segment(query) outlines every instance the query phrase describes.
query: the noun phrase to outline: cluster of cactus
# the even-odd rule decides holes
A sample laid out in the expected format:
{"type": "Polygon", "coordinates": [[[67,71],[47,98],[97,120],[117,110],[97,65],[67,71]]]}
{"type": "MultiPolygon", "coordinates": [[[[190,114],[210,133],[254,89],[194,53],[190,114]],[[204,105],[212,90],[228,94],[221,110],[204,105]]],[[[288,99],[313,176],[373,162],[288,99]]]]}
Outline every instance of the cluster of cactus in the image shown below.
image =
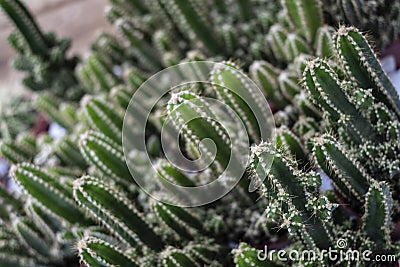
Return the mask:
{"type": "Polygon", "coordinates": [[[63,98],[67,100],[76,100],[83,96],[82,88],[79,84],[74,71],[79,62],[79,58],[75,56],[70,58],[66,55],[71,45],[71,41],[67,39],[58,40],[54,33],[43,33],[32,16],[23,4],[18,1],[8,0],[1,0],[0,4],[3,10],[15,25],[18,30],[14,31],[8,38],[8,42],[18,54],[18,57],[13,60],[13,67],[18,70],[25,72],[26,76],[23,80],[23,85],[33,91],[50,91],[55,95],[63,98]]]}
{"type": "MultiPolygon", "coordinates": [[[[399,152],[400,102],[399,97],[365,38],[357,29],[343,27],[335,31],[330,20],[341,20],[318,0],[251,1],[209,0],[199,3],[193,0],[111,0],[106,15],[120,35],[101,34],[93,43],[91,56],[76,68],[77,60],[64,57],[69,43],[41,33],[31,16],[18,0],[0,0],[0,5],[20,30],[9,38],[22,56],[15,63],[29,73],[25,83],[32,89],[46,91],[35,95],[35,107],[66,129],[66,135],[57,141],[45,134],[37,138],[27,134],[1,141],[0,152],[12,165],[10,175],[22,191],[16,194],[0,188],[0,266],[78,266],[78,261],[85,266],[292,266],[349,266],[354,263],[333,261],[326,255],[316,261],[296,260],[283,262],[276,258],[261,260],[258,248],[291,238],[284,248],[288,251],[320,250],[338,247],[338,240],[346,239],[348,247],[339,249],[369,250],[376,254],[391,254],[399,256],[398,235],[399,206],[398,202],[399,152]],[[241,116],[251,144],[249,164],[237,188],[217,202],[198,208],[183,208],[169,204],[170,196],[160,195],[167,203],[154,201],[136,184],[125,161],[122,140],[124,115],[132,96],[146,79],[161,69],[181,62],[205,60],[224,60],[230,58],[239,60],[243,66],[230,62],[220,64],[208,74],[210,83],[200,88],[183,86],[166,96],[149,116],[147,142],[158,176],[147,178],[191,187],[215,180],[227,167],[232,149],[225,131],[206,116],[214,113],[202,97],[216,98],[241,116]],[[168,118],[179,129],[183,129],[182,144],[188,158],[197,159],[202,151],[195,149],[203,138],[213,139],[218,149],[215,158],[208,170],[195,176],[184,173],[165,159],[159,145],[161,128],[168,118]],[[251,105],[257,105],[260,110],[268,110],[252,93],[252,87],[234,74],[239,71],[247,72],[263,91],[273,110],[278,130],[268,141],[264,139],[251,105]],[[332,180],[333,190],[320,191],[323,173],[332,180]],[[247,102],[222,86],[228,86],[248,96],[247,102]],[[249,192],[248,188],[256,180],[258,192],[249,192]],[[39,71],[26,67],[32,64],[43,67],[39,71]],[[273,157],[272,166],[266,163],[273,157]],[[192,115],[199,119],[190,121],[192,115]]],[[[136,171],[144,177],[149,170],[141,169],[141,153],[129,153],[136,171]]],[[[356,22],[367,28],[364,19],[356,22]]],[[[359,266],[367,266],[370,262],[358,262],[359,266]]],[[[400,18],[394,10],[392,20],[400,18]]],[[[385,43],[387,36],[375,40],[385,43]]],[[[223,125],[225,118],[216,115],[223,125]]]]}
{"type": "Polygon", "coordinates": [[[19,133],[29,131],[32,127],[35,121],[36,117],[35,118],[36,113],[35,109],[31,102],[29,101],[29,97],[25,95],[16,95],[4,100],[0,104],[0,140],[10,140],[16,138],[19,133]]]}
{"type": "Polygon", "coordinates": [[[384,0],[360,0],[356,1],[338,0],[328,0],[326,3],[327,8],[330,12],[329,18],[337,23],[344,23],[348,25],[352,25],[374,37],[374,43],[378,49],[382,49],[391,44],[398,39],[399,33],[399,22],[400,3],[396,1],[384,0]]]}

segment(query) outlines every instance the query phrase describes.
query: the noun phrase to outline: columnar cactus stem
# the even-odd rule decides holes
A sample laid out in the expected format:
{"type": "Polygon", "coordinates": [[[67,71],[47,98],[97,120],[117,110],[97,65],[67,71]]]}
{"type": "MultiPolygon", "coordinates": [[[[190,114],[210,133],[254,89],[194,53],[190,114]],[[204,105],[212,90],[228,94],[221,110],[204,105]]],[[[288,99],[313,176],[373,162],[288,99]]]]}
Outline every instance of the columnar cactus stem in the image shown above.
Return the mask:
{"type": "Polygon", "coordinates": [[[364,223],[363,227],[369,239],[374,242],[374,244],[378,250],[388,248],[390,243],[390,233],[391,225],[392,221],[391,216],[393,209],[393,202],[391,194],[390,188],[386,182],[382,182],[372,181],[371,185],[365,197],[365,213],[363,217],[363,221],[364,223]]]}
{"type": "Polygon", "coordinates": [[[301,168],[302,168],[308,165],[309,161],[308,161],[306,149],[304,147],[301,143],[300,139],[291,131],[285,126],[281,126],[277,131],[276,146],[288,151],[290,155],[293,155],[301,168]]]}
{"type": "Polygon", "coordinates": [[[168,229],[172,230],[178,239],[191,239],[195,236],[204,231],[203,227],[201,223],[198,218],[188,210],[176,206],[168,205],[170,204],[155,203],[153,207],[155,213],[159,219],[168,229]]]}
{"type": "Polygon", "coordinates": [[[76,166],[84,170],[87,166],[87,162],[86,164],[85,160],[81,154],[79,148],[76,143],[75,140],[69,140],[68,137],[61,139],[55,144],[54,153],[61,159],[64,164],[71,166],[76,166]]]}
{"type": "Polygon", "coordinates": [[[135,56],[143,65],[148,66],[149,69],[159,69],[163,66],[160,61],[160,57],[157,52],[149,43],[144,40],[144,36],[139,32],[134,27],[130,22],[121,19],[116,22],[116,25],[121,34],[130,44],[132,49],[135,56]]]}
{"type": "Polygon", "coordinates": [[[121,143],[122,137],[123,115],[116,110],[111,108],[104,100],[94,98],[83,102],[85,109],[86,115],[92,127],[96,129],[117,143],[121,143]]]}
{"type": "Polygon", "coordinates": [[[72,129],[76,122],[74,119],[68,116],[65,116],[61,109],[61,100],[52,96],[48,94],[42,94],[36,96],[35,103],[38,109],[45,113],[52,121],[56,122],[67,130],[72,129]]]}
{"type": "MultiPolygon", "coordinates": [[[[315,190],[319,187],[320,179],[317,175],[303,173],[297,169],[297,164],[272,145],[268,143],[263,142],[252,148],[252,160],[251,167],[254,171],[255,179],[262,179],[264,187],[262,192],[271,199],[281,208],[281,214],[277,217],[281,217],[281,227],[288,228],[289,232],[300,237],[307,247],[311,248],[328,248],[332,239],[331,231],[328,226],[323,222],[330,218],[331,211],[336,206],[325,199],[316,195],[315,190]],[[264,159],[274,155],[274,161],[270,171],[265,168],[264,159]],[[320,213],[314,213],[317,209],[320,213]]],[[[269,214],[275,218],[276,211],[270,210],[269,214]]]]}
{"type": "Polygon", "coordinates": [[[334,30],[332,27],[328,26],[323,26],[318,29],[316,36],[315,44],[314,44],[317,56],[323,58],[330,58],[333,54],[334,49],[333,44],[333,34],[334,30]]]}
{"type": "Polygon", "coordinates": [[[285,44],[287,50],[289,54],[288,55],[288,59],[291,61],[295,58],[301,54],[310,54],[311,50],[307,43],[301,38],[298,35],[294,34],[289,34],[287,37],[285,44]]]}
{"type": "MultiPolygon", "coordinates": [[[[261,100],[256,87],[247,80],[243,78],[242,74],[239,73],[239,68],[232,63],[228,63],[225,65],[218,65],[211,71],[211,80],[213,83],[213,88],[216,93],[218,98],[223,101],[238,114],[245,125],[248,134],[254,142],[259,142],[261,139],[261,126],[257,119],[257,115],[254,111],[255,109],[262,111],[262,115],[267,116],[268,112],[264,104],[261,100]]],[[[264,117],[263,119],[267,122],[269,118],[264,117]]]]}
{"type": "Polygon", "coordinates": [[[129,184],[135,182],[132,178],[128,168],[125,162],[124,156],[121,145],[117,144],[111,139],[101,133],[93,131],[89,131],[81,136],[80,145],[81,152],[83,156],[84,156],[88,163],[92,164],[98,168],[105,176],[109,176],[114,179],[120,183],[125,184],[129,184]]]}
{"type": "Polygon", "coordinates": [[[83,225],[87,225],[88,221],[81,210],[76,206],[73,200],[71,190],[67,185],[62,185],[56,178],[51,176],[39,168],[30,164],[25,163],[12,167],[10,174],[14,180],[22,189],[25,193],[29,195],[33,202],[47,212],[65,222],[68,222],[72,224],[76,223],[80,223],[83,225]]]}
{"type": "Polygon", "coordinates": [[[195,261],[189,254],[182,250],[176,249],[172,247],[170,247],[161,253],[161,262],[162,266],[171,267],[179,266],[180,267],[188,267],[197,266],[196,262],[195,261]]]}
{"type": "Polygon", "coordinates": [[[77,245],[79,255],[82,263],[89,267],[111,267],[113,266],[136,267],[140,266],[129,255],[129,254],[119,249],[113,245],[105,241],[98,238],[92,237],[86,237],[79,241],[77,245]]]}
{"type": "Polygon", "coordinates": [[[381,66],[375,55],[365,38],[356,28],[350,27],[341,27],[335,36],[335,47],[338,52],[339,58],[343,64],[346,73],[354,84],[364,89],[373,88],[373,95],[380,101],[386,104],[390,108],[394,110],[400,118],[400,99],[396,90],[381,66]]]}
{"type": "Polygon", "coordinates": [[[31,49],[32,53],[40,56],[45,57],[48,53],[49,46],[48,46],[45,38],[31,15],[27,10],[21,3],[20,1],[10,0],[1,0],[0,5],[6,13],[15,24],[18,29],[19,29],[22,36],[25,39],[26,43],[31,49]]]}
{"type": "Polygon", "coordinates": [[[347,131],[351,134],[355,141],[355,142],[360,144],[364,140],[370,140],[374,142],[379,142],[379,136],[373,127],[360,113],[356,108],[354,104],[350,102],[345,90],[342,88],[342,84],[339,80],[337,75],[327,63],[319,59],[310,62],[304,72],[303,81],[303,85],[311,95],[313,101],[329,114],[332,121],[341,121],[347,125],[347,131]]]}
{"type": "Polygon", "coordinates": [[[339,145],[336,139],[329,135],[326,134],[315,139],[315,143],[313,149],[313,154],[316,161],[321,168],[332,180],[338,191],[349,200],[358,203],[363,202],[363,197],[367,192],[371,178],[357,161],[347,153],[343,146],[339,145]]]}
{"type": "Polygon", "coordinates": [[[50,244],[47,244],[46,240],[44,240],[42,236],[39,235],[38,230],[30,223],[26,221],[20,219],[16,219],[13,223],[13,225],[18,236],[22,242],[31,253],[38,255],[44,262],[49,261],[52,257],[51,253],[52,253],[51,249],[50,244]]]}
{"type": "Polygon", "coordinates": [[[266,39],[272,50],[274,55],[279,61],[283,61],[285,62],[287,61],[288,53],[284,44],[285,44],[288,33],[287,32],[281,25],[277,24],[274,24],[270,29],[267,36],[266,35],[266,39]]]}
{"type": "Polygon", "coordinates": [[[160,251],[163,247],[163,242],[160,238],[149,225],[144,216],[140,213],[129,199],[114,188],[98,179],[90,177],[84,177],[75,181],[73,191],[76,201],[96,220],[100,222],[123,243],[130,246],[144,246],[156,251],[160,251]]]}
{"type": "Polygon", "coordinates": [[[202,43],[210,52],[218,54],[223,53],[223,49],[221,46],[219,38],[217,37],[212,28],[210,28],[208,20],[201,11],[198,10],[198,5],[195,1],[191,0],[188,1],[184,0],[174,0],[170,1],[164,0],[156,0],[161,2],[165,7],[171,17],[184,35],[186,35],[191,39],[195,41],[199,39],[202,43]]]}
{"type": "Polygon", "coordinates": [[[250,74],[252,79],[257,82],[257,83],[264,91],[265,96],[267,100],[272,102],[277,108],[281,108],[285,106],[287,102],[283,97],[279,89],[278,79],[280,70],[265,61],[255,61],[250,67],[250,74]]]}
{"type": "Polygon", "coordinates": [[[182,130],[184,136],[187,141],[192,143],[196,146],[200,146],[200,150],[205,152],[206,158],[210,157],[211,161],[212,159],[209,150],[206,146],[202,145],[200,141],[205,138],[211,138],[217,147],[216,156],[216,161],[211,163],[218,172],[222,172],[227,165],[230,157],[230,140],[225,129],[220,126],[219,123],[212,120],[213,114],[208,104],[198,96],[188,91],[183,91],[172,95],[167,108],[169,117],[179,130],[182,130]]]}
{"type": "Polygon", "coordinates": [[[304,37],[311,43],[313,43],[315,38],[316,33],[318,29],[323,23],[323,16],[321,6],[321,2],[317,0],[282,0],[282,5],[285,9],[286,12],[289,17],[289,21],[292,25],[292,27],[296,28],[301,34],[304,37]]]}

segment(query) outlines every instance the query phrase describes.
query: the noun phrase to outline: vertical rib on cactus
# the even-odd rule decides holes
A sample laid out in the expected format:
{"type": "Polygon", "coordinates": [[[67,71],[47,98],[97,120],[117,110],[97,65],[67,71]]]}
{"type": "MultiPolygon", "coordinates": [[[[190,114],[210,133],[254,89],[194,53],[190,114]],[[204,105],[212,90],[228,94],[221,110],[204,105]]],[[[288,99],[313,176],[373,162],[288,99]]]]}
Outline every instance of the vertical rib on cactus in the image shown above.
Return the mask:
{"type": "Polygon", "coordinates": [[[188,178],[185,174],[178,169],[176,168],[166,160],[161,160],[153,167],[156,169],[157,173],[160,177],[160,178],[165,179],[170,182],[185,187],[195,187],[196,185],[192,180],[188,178]]]}
{"type": "Polygon", "coordinates": [[[131,99],[133,95],[133,92],[128,89],[124,86],[115,86],[110,92],[110,98],[115,101],[115,102],[121,109],[125,111],[128,107],[131,99]]]}
{"type": "Polygon", "coordinates": [[[160,262],[161,266],[170,267],[178,267],[176,266],[183,267],[190,267],[197,266],[196,262],[195,261],[189,254],[184,251],[172,247],[168,247],[165,251],[162,252],[160,256],[161,256],[160,262]]]}
{"type": "Polygon", "coordinates": [[[205,157],[210,157],[210,160],[214,160],[207,154],[210,153],[208,148],[200,142],[203,138],[208,138],[212,139],[217,147],[216,150],[216,157],[211,167],[221,173],[227,165],[231,154],[230,147],[230,140],[225,130],[217,123],[211,120],[213,116],[209,106],[203,99],[189,91],[183,91],[172,95],[167,107],[168,115],[171,120],[179,130],[181,130],[187,142],[190,142],[199,147],[201,151],[205,151],[205,157]]]}
{"type": "Polygon", "coordinates": [[[264,105],[256,91],[256,87],[245,80],[239,73],[239,68],[232,63],[226,63],[229,65],[218,65],[211,71],[211,80],[213,84],[213,88],[219,99],[223,101],[237,113],[245,125],[248,134],[254,142],[259,142],[261,138],[260,126],[257,120],[256,114],[251,110],[256,108],[263,111],[264,115],[268,114],[267,108],[264,105]]]}
{"type": "Polygon", "coordinates": [[[215,240],[201,240],[201,244],[194,241],[189,242],[188,245],[185,246],[184,250],[189,253],[189,254],[198,264],[208,266],[213,266],[213,263],[215,263],[218,256],[219,248],[219,246],[215,244],[215,240]]]}
{"type": "Polygon", "coordinates": [[[66,185],[61,185],[57,179],[49,175],[39,168],[30,164],[25,163],[12,167],[10,174],[13,179],[32,200],[36,204],[45,211],[64,221],[71,223],[80,223],[85,226],[87,222],[84,215],[74,202],[72,198],[72,194],[66,185]]]}
{"type": "Polygon", "coordinates": [[[121,145],[117,144],[111,139],[101,133],[93,131],[89,131],[84,134],[81,137],[79,145],[82,153],[88,163],[93,164],[101,172],[106,176],[109,176],[114,179],[120,183],[125,184],[130,184],[134,182],[125,161],[124,156],[121,145]]]}
{"type": "Polygon", "coordinates": [[[211,53],[216,54],[223,54],[224,50],[221,46],[219,38],[215,34],[213,29],[209,26],[209,22],[207,18],[203,16],[202,12],[198,10],[198,5],[195,1],[191,0],[156,0],[161,2],[165,7],[172,19],[176,24],[179,28],[182,34],[186,35],[193,41],[200,41],[204,47],[206,47],[211,53]]]}
{"type": "Polygon", "coordinates": [[[327,63],[319,59],[315,59],[309,63],[304,72],[302,81],[303,85],[311,95],[313,101],[329,114],[332,121],[342,121],[342,123],[346,122],[348,132],[352,135],[354,142],[360,143],[364,140],[370,140],[374,142],[379,142],[379,137],[370,123],[363,117],[361,115],[354,105],[350,102],[339,80],[337,75],[327,63]]]}
{"type": "Polygon", "coordinates": [[[127,20],[119,19],[121,20],[117,20],[116,25],[118,29],[121,34],[130,44],[130,48],[132,49],[135,56],[142,64],[146,66],[150,69],[154,69],[156,70],[161,69],[162,65],[160,61],[160,57],[157,52],[144,38],[143,34],[141,33],[127,20]]]}
{"type": "Polygon", "coordinates": [[[311,50],[307,43],[302,38],[295,34],[288,34],[287,38],[285,42],[286,49],[288,53],[288,59],[291,61],[295,58],[301,54],[310,54],[311,50]]]}
{"type": "Polygon", "coordinates": [[[91,54],[86,62],[79,66],[77,70],[77,74],[79,78],[81,83],[85,86],[85,90],[89,92],[94,92],[109,91],[114,86],[118,83],[118,80],[115,76],[110,68],[99,55],[95,54],[91,54]]]}
{"type": "Polygon", "coordinates": [[[290,155],[293,155],[301,168],[305,167],[308,163],[307,153],[300,140],[296,135],[285,126],[281,126],[277,131],[276,143],[277,147],[280,147],[288,151],[290,155]]]}
{"type": "Polygon", "coordinates": [[[317,176],[305,174],[298,170],[296,162],[290,159],[271,144],[264,142],[252,148],[252,156],[251,167],[256,177],[253,179],[263,179],[263,192],[273,200],[279,202],[281,206],[281,227],[287,227],[290,234],[297,234],[302,240],[308,248],[328,248],[332,238],[329,227],[324,223],[329,217],[330,212],[334,208],[334,204],[328,203],[323,204],[315,193],[308,192],[308,188],[315,188],[318,183],[317,176]],[[274,155],[274,160],[270,170],[266,169],[264,159],[274,155]],[[327,216],[322,216],[318,213],[314,213],[314,209],[329,215],[327,216]],[[315,205],[319,206],[317,209],[315,205]]]}
{"type": "Polygon", "coordinates": [[[291,26],[297,30],[298,30],[301,35],[306,38],[309,43],[313,43],[315,38],[316,33],[318,29],[323,23],[323,16],[321,6],[321,2],[317,0],[281,0],[282,4],[289,18],[289,22],[293,25],[291,26]]]}
{"type": "Polygon", "coordinates": [[[5,13],[8,15],[20,32],[26,43],[30,48],[33,54],[43,57],[47,56],[49,48],[46,42],[46,40],[42,32],[41,32],[33,18],[22,3],[18,0],[1,0],[0,5],[5,13]]]}
{"type": "Polygon", "coordinates": [[[138,211],[131,201],[114,188],[95,178],[89,177],[84,177],[74,181],[73,193],[76,200],[93,218],[101,223],[122,242],[127,245],[134,246],[144,246],[159,252],[163,248],[163,243],[159,236],[152,229],[142,214],[138,211]]]}
{"type": "Polygon", "coordinates": [[[137,267],[139,266],[129,254],[119,249],[113,245],[103,240],[93,237],[86,237],[79,241],[77,245],[79,256],[82,262],[88,267],[110,267],[114,266],[127,267],[137,267]]]}
{"type": "Polygon", "coordinates": [[[72,167],[77,167],[83,169],[87,168],[87,164],[84,159],[80,152],[79,148],[74,140],[70,140],[68,139],[70,138],[66,137],[61,139],[54,144],[54,151],[56,155],[60,158],[63,163],[72,167]]]}
{"type": "Polygon", "coordinates": [[[374,242],[374,244],[378,250],[388,248],[390,242],[391,216],[393,209],[393,202],[389,185],[385,182],[372,181],[369,189],[365,197],[365,212],[363,216],[363,227],[369,239],[374,242]]]}
{"type": "Polygon", "coordinates": [[[180,239],[191,239],[203,231],[203,227],[199,219],[194,216],[190,211],[179,207],[167,204],[159,203],[154,203],[153,209],[158,218],[168,229],[172,230],[175,235],[180,239]]]}
{"type": "Polygon", "coordinates": [[[332,27],[328,26],[323,26],[318,29],[316,36],[316,39],[314,45],[315,50],[316,52],[316,56],[324,58],[330,58],[333,54],[334,47],[333,46],[333,34],[334,30],[332,27]]]}
{"type": "Polygon", "coordinates": [[[17,235],[26,248],[34,255],[42,260],[46,262],[51,259],[52,255],[51,254],[50,244],[44,240],[42,236],[40,236],[38,230],[32,224],[25,220],[21,219],[14,219],[13,226],[17,235]]]}
{"type": "Polygon", "coordinates": [[[0,144],[0,154],[10,162],[14,164],[31,161],[34,155],[25,149],[25,147],[15,143],[16,142],[10,141],[5,141],[0,144]]]}
{"type": "Polygon", "coordinates": [[[362,198],[368,192],[369,182],[371,179],[364,169],[353,157],[349,155],[343,147],[338,143],[336,139],[329,135],[326,134],[315,139],[315,144],[313,148],[313,154],[317,163],[321,168],[332,180],[339,192],[349,200],[353,202],[359,203],[363,201],[362,198]]]}
{"type": "Polygon", "coordinates": [[[125,53],[124,49],[121,45],[118,39],[112,35],[107,33],[101,33],[92,44],[91,47],[93,51],[103,57],[105,61],[106,61],[110,64],[119,65],[124,61],[125,53]]]}
{"type": "Polygon", "coordinates": [[[252,79],[263,89],[266,99],[271,102],[279,109],[285,106],[287,103],[283,98],[281,93],[279,89],[278,81],[278,77],[280,72],[280,70],[276,68],[267,62],[265,61],[255,61],[250,67],[250,74],[252,79]]]}
{"type": "Polygon", "coordinates": [[[241,17],[243,21],[248,21],[252,18],[253,14],[253,9],[251,1],[243,0],[237,0],[239,9],[240,11],[241,17]]]}
{"type": "Polygon", "coordinates": [[[35,203],[30,202],[25,206],[26,213],[33,221],[33,223],[39,230],[47,240],[56,240],[56,233],[61,230],[61,226],[60,221],[44,212],[39,206],[34,204],[35,203]]]}
{"type": "Polygon", "coordinates": [[[335,39],[335,45],[339,58],[342,63],[347,74],[354,84],[359,86],[364,89],[373,88],[373,95],[380,101],[386,104],[390,108],[394,110],[400,118],[400,99],[396,90],[381,66],[375,55],[364,36],[355,28],[351,27],[341,27],[337,32],[335,39]]]}
{"type": "Polygon", "coordinates": [[[295,96],[299,94],[301,91],[301,87],[299,86],[298,79],[298,75],[295,73],[291,71],[282,71],[279,76],[278,79],[280,90],[282,94],[287,100],[287,101],[291,101],[294,102],[294,100],[295,96]]]}
{"type": "Polygon", "coordinates": [[[276,24],[272,26],[271,27],[266,37],[266,40],[270,46],[273,52],[274,57],[278,59],[280,61],[287,61],[288,53],[284,44],[285,44],[288,33],[287,32],[281,25],[277,24],[276,24]]]}
{"type": "Polygon", "coordinates": [[[94,98],[83,103],[85,109],[86,115],[92,127],[96,129],[103,134],[110,138],[115,142],[119,144],[121,143],[122,137],[123,117],[121,113],[120,115],[116,109],[109,103],[107,104],[105,100],[94,98]]]}

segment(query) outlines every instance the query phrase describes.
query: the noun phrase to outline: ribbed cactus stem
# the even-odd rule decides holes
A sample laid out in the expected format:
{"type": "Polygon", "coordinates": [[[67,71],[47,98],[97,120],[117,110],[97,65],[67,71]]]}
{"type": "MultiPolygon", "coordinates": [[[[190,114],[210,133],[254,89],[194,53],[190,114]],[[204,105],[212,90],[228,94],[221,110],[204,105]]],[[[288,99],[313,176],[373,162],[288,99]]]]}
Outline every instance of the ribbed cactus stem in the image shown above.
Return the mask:
{"type": "Polygon", "coordinates": [[[161,222],[170,230],[175,234],[178,239],[191,239],[195,236],[204,231],[201,223],[197,217],[190,211],[179,207],[167,204],[159,203],[155,203],[153,207],[155,213],[161,222]]]}
{"type": "Polygon", "coordinates": [[[363,216],[363,227],[369,239],[374,242],[377,249],[381,249],[388,248],[390,243],[390,232],[392,220],[391,216],[393,211],[393,203],[391,190],[389,186],[386,182],[382,182],[372,181],[369,189],[365,196],[365,212],[363,216]]]}
{"type": "Polygon", "coordinates": [[[111,139],[101,133],[93,131],[88,131],[82,135],[79,144],[81,152],[84,157],[88,163],[92,164],[98,168],[104,175],[109,176],[114,179],[120,183],[125,184],[129,184],[134,182],[125,161],[122,146],[116,143],[111,139]]]}
{"type": "Polygon", "coordinates": [[[313,43],[315,38],[316,33],[318,29],[323,23],[323,16],[321,6],[321,2],[317,0],[281,0],[282,4],[289,18],[289,21],[292,25],[292,27],[299,31],[300,34],[307,39],[308,42],[313,43]]]}
{"type": "Polygon", "coordinates": [[[298,170],[296,162],[277,149],[271,143],[262,142],[261,144],[252,147],[252,156],[251,167],[254,171],[255,179],[262,179],[264,187],[262,188],[263,194],[281,206],[280,219],[281,227],[288,228],[289,233],[299,236],[309,248],[328,248],[332,239],[331,231],[325,222],[329,219],[331,211],[334,209],[335,205],[317,195],[315,190],[320,182],[318,177],[312,174],[305,174],[298,170]],[[270,170],[266,169],[265,160],[273,155],[274,160],[270,170]],[[314,211],[319,210],[320,214],[314,211]]]}
{"type": "Polygon", "coordinates": [[[278,69],[269,63],[265,61],[255,61],[250,67],[250,75],[253,80],[257,83],[264,92],[265,96],[267,100],[272,102],[277,108],[281,108],[287,104],[287,101],[283,98],[282,94],[279,89],[278,78],[281,70],[278,69]]]}
{"type": "Polygon", "coordinates": [[[311,54],[311,50],[308,44],[302,38],[295,34],[289,34],[287,37],[285,44],[286,48],[288,52],[288,59],[292,60],[301,54],[311,54]]]}
{"type": "Polygon", "coordinates": [[[27,249],[29,251],[45,262],[51,259],[52,255],[51,256],[52,251],[50,245],[52,244],[47,244],[43,237],[39,234],[37,229],[30,223],[21,219],[14,219],[13,226],[17,235],[20,239],[27,249]]]}
{"type": "Polygon", "coordinates": [[[71,189],[66,185],[60,184],[57,178],[51,176],[47,173],[39,168],[31,164],[24,163],[11,168],[10,175],[14,180],[22,189],[25,193],[29,195],[33,202],[47,212],[65,222],[73,223],[80,223],[85,226],[88,222],[83,213],[76,205],[72,197],[71,189]]]}
{"type": "Polygon", "coordinates": [[[181,32],[189,37],[189,39],[197,39],[201,41],[203,46],[204,46],[212,53],[219,54],[224,52],[224,50],[221,46],[219,39],[210,26],[208,20],[200,10],[196,1],[190,0],[158,0],[165,6],[170,15],[172,19],[176,24],[179,28],[181,32]]]}
{"type": "Polygon", "coordinates": [[[10,18],[12,20],[24,39],[25,39],[26,43],[30,48],[33,54],[43,57],[47,56],[49,52],[49,48],[46,42],[46,40],[43,34],[37,25],[35,21],[29,12],[23,4],[18,0],[1,0],[0,5],[3,10],[10,18]]]}
{"type": "Polygon", "coordinates": [[[89,213],[92,218],[101,223],[114,235],[122,242],[127,245],[136,247],[144,246],[159,252],[163,248],[163,243],[159,236],[154,231],[143,216],[129,199],[116,189],[98,179],[88,176],[74,181],[73,193],[76,201],[89,213]]]}
{"type": "Polygon", "coordinates": [[[183,136],[187,141],[192,143],[202,151],[205,152],[205,157],[213,160],[210,148],[200,142],[203,138],[208,138],[212,139],[217,147],[216,156],[216,160],[212,164],[217,172],[222,172],[227,165],[230,157],[230,148],[231,142],[227,133],[216,121],[212,120],[213,114],[208,104],[198,96],[189,91],[183,91],[172,95],[167,107],[169,117],[179,131],[182,129],[183,136]]]}
{"type": "Polygon", "coordinates": [[[290,155],[294,156],[300,167],[305,167],[309,162],[307,157],[307,153],[305,148],[298,137],[291,131],[285,126],[281,126],[277,131],[276,145],[284,150],[288,151],[290,155]]]}
{"type": "Polygon", "coordinates": [[[92,237],[86,237],[79,241],[77,245],[78,252],[82,263],[89,267],[105,267],[103,266],[111,267],[113,266],[136,267],[140,266],[129,255],[115,246],[105,241],[98,238],[92,237]]]}
{"type": "Polygon", "coordinates": [[[163,251],[161,255],[161,259],[160,263],[162,266],[171,267],[179,266],[180,267],[188,267],[197,266],[196,262],[195,261],[190,255],[190,254],[182,250],[177,249],[172,247],[168,247],[165,251],[163,251]]]}
{"type": "Polygon", "coordinates": [[[126,20],[121,19],[116,21],[116,25],[122,36],[124,36],[131,46],[137,59],[143,64],[147,66],[151,69],[160,69],[162,65],[160,61],[160,57],[155,49],[153,49],[151,45],[145,40],[143,35],[136,29],[133,26],[130,22],[126,20]]]}
{"type": "Polygon", "coordinates": [[[399,117],[400,115],[400,98],[395,88],[385,72],[383,70],[376,56],[365,38],[356,28],[350,27],[341,27],[337,32],[334,43],[340,59],[343,64],[346,73],[355,85],[365,89],[373,88],[373,94],[378,100],[383,102],[390,108],[394,110],[399,117]]]}
{"type": "Polygon", "coordinates": [[[287,37],[288,34],[286,30],[280,24],[276,24],[272,26],[271,27],[266,37],[266,39],[271,48],[273,53],[276,58],[280,61],[286,62],[288,58],[289,55],[286,47],[285,44],[287,37]]]}
{"type": "Polygon", "coordinates": [[[350,155],[346,151],[343,146],[340,145],[335,138],[325,133],[324,135],[315,139],[315,143],[313,149],[313,154],[318,164],[321,168],[332,180],[335,186],[339,191],[342,194],[348,199],[354,202],[358,203],[363,201],[363,197],[367,192],[371,179],[362,166],[350,155]]]}
{"type": "Polygon", "coordinates": [[[63,127],[68,130],[68,129],[72,129],[76,122],[75,120],[70,118],[70,117],[64,115],[60,108],[61,106],[61,100],[52,96],[48,94],[41,94],[36,96],[35,103],[37,108],[46,114],[52,121],[56,122],[63,127]]]}
{"type": "Polygon", "coordinates": [[[334,30],[332,27],[328,26],[323,26],[318,29],[316,36],[316,39],[314,45],[316,51],[316,55],[319,57],[324,58],[330,58],[333,54],[334,49],[333,44],[333,34],[334,30]]]}
{"type": "Polygon", "coordinates": [[[263,126],[262,123],[271,123],[270,118],[268,118],[269,111],[265,101],[262,97],[261,93],[255,85],[241,73],[239,68],[233,63],[227,62],[225,65],[219,64],[211,71],[211,79],[213,83],[213,88],[216,93],[218,98],[223,101],[237,114],[238,114],[245,125],[247,130],[247,134],[251,137],[252,141],[259,142],[262,137],[266,138],[262,130],[263,126]]]}
{"type": "Polygon", "coordinates": [[[111,108],[109,104],[107,104],[105,100],[94,98],[83,102],[85,110],[86,115],[92,127],[96,129],[117,143],[122,143],[122,138],[123,116],[118,110],[111,108]]]}
{"type": "Polygon", "coordinates": [[[363,117],[350,100],[337,75],[327,63],[319,59],[315,59],[309,63],[304,72],[302,84],[312,97],[313,102],[321,107],[324,111],[328,113],[332,121],[338,121],[347,126],[347,130],[354,139],[356,143],[360,143],[364,140],[370,140],[375,142],[379,142],[379,137],[371,124],[363,117]]]}

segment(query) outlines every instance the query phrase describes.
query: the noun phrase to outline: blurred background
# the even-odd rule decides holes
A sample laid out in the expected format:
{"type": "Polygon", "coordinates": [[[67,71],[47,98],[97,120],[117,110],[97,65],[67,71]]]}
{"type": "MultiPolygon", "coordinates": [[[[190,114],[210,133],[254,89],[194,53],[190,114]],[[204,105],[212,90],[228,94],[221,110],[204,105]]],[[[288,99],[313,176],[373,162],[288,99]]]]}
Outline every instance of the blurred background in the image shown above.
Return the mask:
{"type": "MultiPolygon", "coordinates": [[[[106,21],[104,17],[104,10],[107,0],[22,0],[34,14],[43,30],[55,32],[58,37],[70,37],[73,42],[71,53],[77,53],[83,56],[88,52],[91,42],[99,30],[109,30],[111,26],[106,21]]],[[[14,52],[9,46],[7,42],[7,37],[12,30],[12,26],[1,11],[0,14],[0,103],[10,94],[22,93],[23,87],[20,85],[22,74],[12,69],[11,62],[14,57],[14,52]]]]}

